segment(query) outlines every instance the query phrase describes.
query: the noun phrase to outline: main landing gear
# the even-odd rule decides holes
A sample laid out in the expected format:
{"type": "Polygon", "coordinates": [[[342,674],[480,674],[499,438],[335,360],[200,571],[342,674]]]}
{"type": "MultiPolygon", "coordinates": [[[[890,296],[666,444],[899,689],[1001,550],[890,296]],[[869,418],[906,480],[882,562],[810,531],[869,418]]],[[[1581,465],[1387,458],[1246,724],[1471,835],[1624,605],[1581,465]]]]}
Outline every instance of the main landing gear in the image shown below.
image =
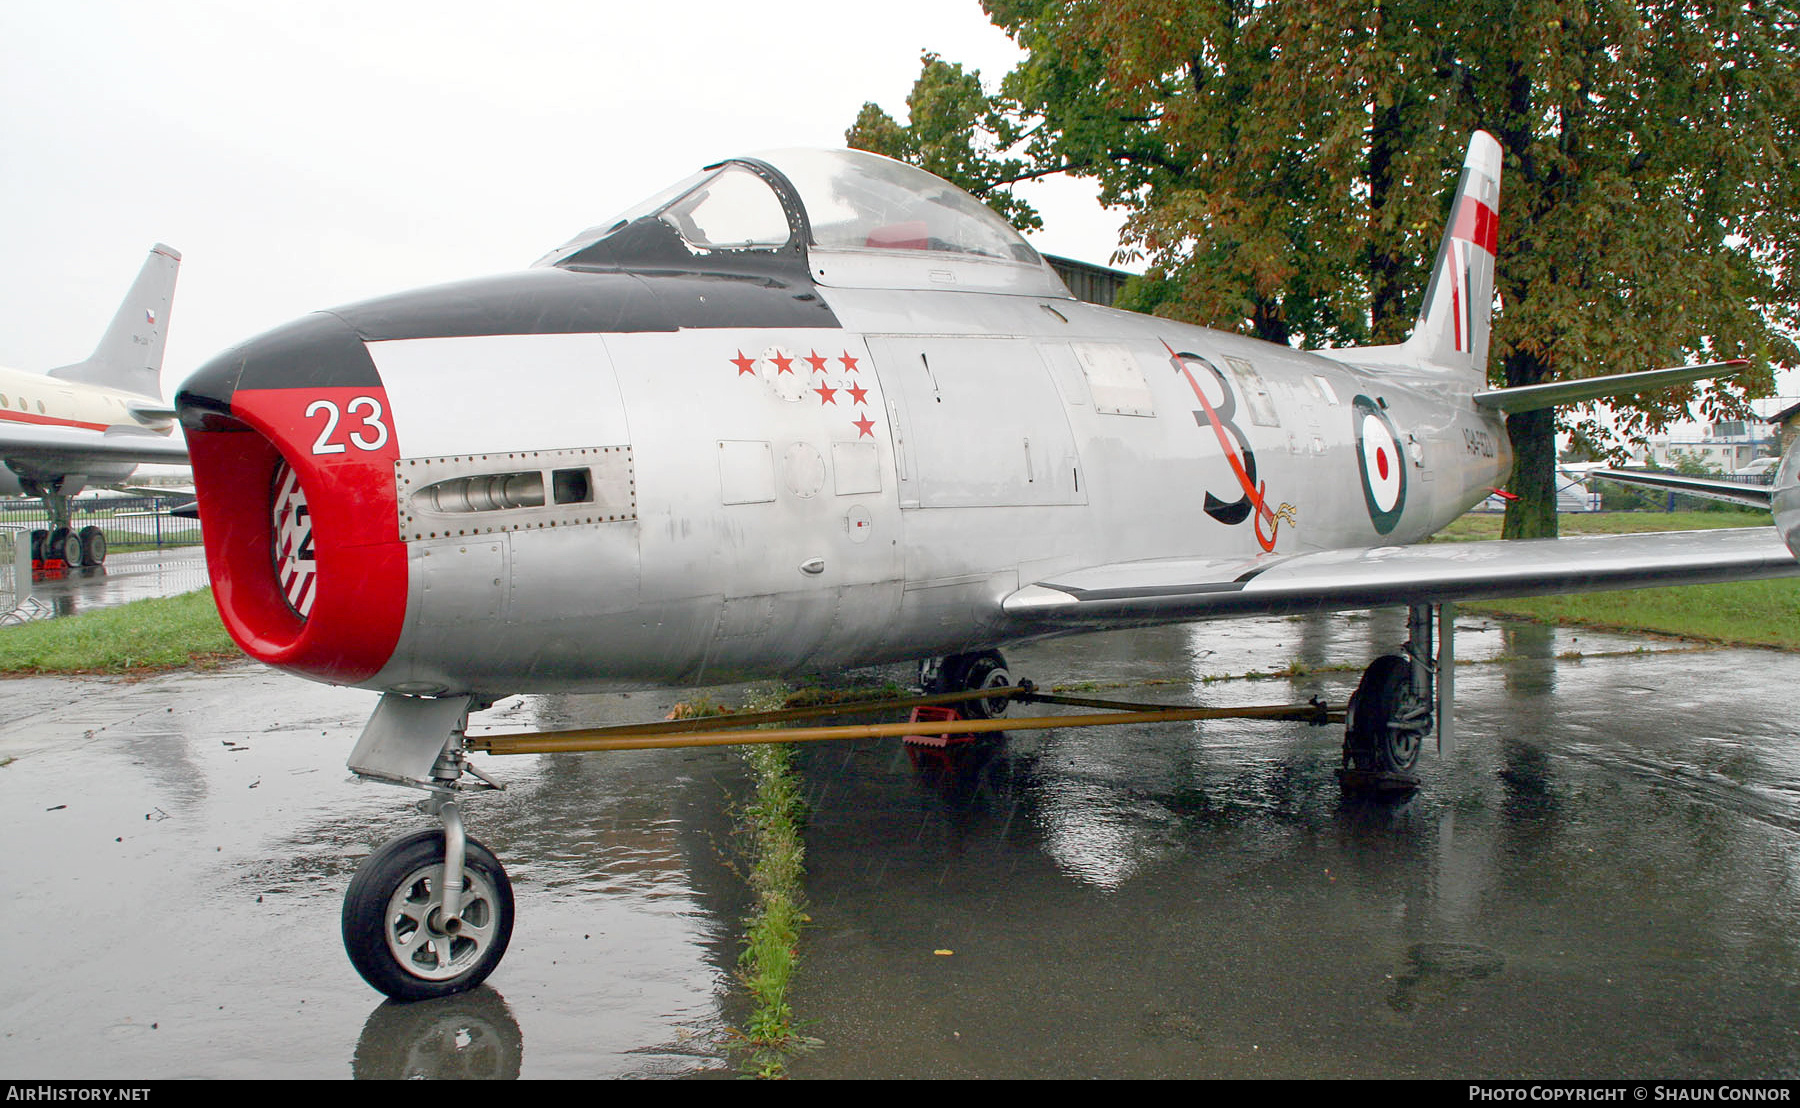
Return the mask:
{"type": "MultiPolygon", "coordinates": [[[[928,694],[971,692],[987,689],[1004,689],[1014,684],[1003,657],[996,649],[952,655],[920,662],[919,681],[922,689],[928,694]]],[[[980,719],[999,718],[1005,714],[1010,698],[1005,695],[967,701],[962,708],[965,718],[980,719]]]]}
{"type": "Polygon", "coordinates": [[[1410,605],[1409,610],[1409,637],[1399,653],[1379,657],[1366,669],[1347,707],[1342,776],[1347,787],[1415,788],[1419,780],[1413,774],[1425,737],[1431,733],[1436,718],[1440,753],[1449,750],[1450,702],[1453,683],[1453,605],[1410,605]],[[1433,650],[1434,622],[1438,624],[1438,651],[1433,650]]]}
{"type": "Polygon", "coordinates": [[[90,525],[77,530],[67,526],[59,526],[52,529],[36,529],[31,532],[32,560],[36,562],[60,560],[70,567],[97,566],[104,564],[108,548],[104,533],[99,527],[90,525]]]}
{"type": "Polygon", "coordinates": [[[21,484],[25,492],[42,500],[50,517],[50,528],[31,531],[31,560],[40,565],[59,560],[70,568],[103,565],[107,553],[107,541],[102,530],[97,526],[90,525],[77,530],[72,527],[72,491],[79,491],[80,485],[65,479],[50,487],[28,479],[22,479],[21,484]]]}

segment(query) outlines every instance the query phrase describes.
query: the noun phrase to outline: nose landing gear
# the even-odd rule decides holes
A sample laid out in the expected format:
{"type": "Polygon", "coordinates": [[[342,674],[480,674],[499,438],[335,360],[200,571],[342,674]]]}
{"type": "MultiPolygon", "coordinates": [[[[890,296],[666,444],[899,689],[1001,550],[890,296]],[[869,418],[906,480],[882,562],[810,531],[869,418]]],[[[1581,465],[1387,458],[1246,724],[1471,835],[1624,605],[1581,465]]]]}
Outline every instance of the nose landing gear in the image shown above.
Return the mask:
{"type": "Polygon", "coordinates": [[[361,776],[429,790],[421,809],[441,820],[442,828],[416,831],[385,842],[360,865],[347,888],[342,913],[342,938],[352,964],[370,985],[396,1000],[422,1000],[463,992],[482,982],[496,968],[509,946],[514,917],[513,889],[502,865],[484,845],[466,836],[456,796],[462,792],[501,788],[467,761],[463,734],[472,697],[424,698],[385,694],[351,756],[350,768],[361,776]]]}
{"type": "Polygon", "coordinates": [[[499,963],[509,944],[514,916],[511,884],[496,857],[477,841],[465,839],[461,882],[455,898],[448,896],[446,831],[428,828],[395,838],[382,846],[357,869],[346,894],[342,916],[343,941],[352,964],[370,985],[398,1000],[428,999],[464,991],[482,982],[499,963]],[[461,902],[453,915],[447,908],[451,899],[461,902]]]}

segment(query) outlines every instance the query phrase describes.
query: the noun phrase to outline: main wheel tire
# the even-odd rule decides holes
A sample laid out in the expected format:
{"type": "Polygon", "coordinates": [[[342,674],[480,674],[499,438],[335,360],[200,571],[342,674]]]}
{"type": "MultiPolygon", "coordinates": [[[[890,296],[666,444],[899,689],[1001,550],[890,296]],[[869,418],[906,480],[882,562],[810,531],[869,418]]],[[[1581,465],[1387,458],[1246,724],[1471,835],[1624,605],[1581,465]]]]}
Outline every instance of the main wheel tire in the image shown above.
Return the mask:
{"type": "MultiPolygon", "coordinates": [[[[959,691],[971,691],[1009,687],[1014,683],[1003,657],[999,652],[990,650],[959,657],[954,686],[959,691]]],[[[967,701],[962,706],[965,716],[972,719],[994,719],[1005,715],[1011,698],[1002,696],[967,701]]]]}
{"type": "Polygon", "coordinates": [[[1421,747],[1421,732],[1413,728],[1389,726],[1418,704],[1412,690],[1412,661],[1405,656],[1396,654],[1379,657],[1366,670],[1348,706],[1346,717],[1346,754],[1354,768],[1376,772],[1406,773],[1416,765],[1421,747]]]}
{"type": "Polygon", "coordinates": [[[46,549],[49,532],[45,529],[35,529],[30,532],[31,556],[34,561],[41,562],[46,556],[46,549]]]}
{"type": "Polygon", "coordinates": [[[510,882],[496,857],[476,840],[466,839],[462,926],[452,935],[441,929],[444,832],[431,828],[390,840],[362,863],[346,891],[342,917],[343,942],[352,964],[373,987],[398,1001],[427,999],[460,993],[484,981],[502,959],[511,937],[514,904],[510,882]]]}
{"type": "Polygon", "coordinates": [[[71,567],[81,565],[80,541],[78,537],[69,527],[57,527],[49,533],[44,556],[49,559],[61,559],[71,567]]]}
{"type": "Polygon", "coordinates": [[[80,555],[80,564],[86,566],[96,566],[103,565],[108,551],[108,544],[103,530],[97,526],[90,525],[81,529],[78,536],[80,555]]]}

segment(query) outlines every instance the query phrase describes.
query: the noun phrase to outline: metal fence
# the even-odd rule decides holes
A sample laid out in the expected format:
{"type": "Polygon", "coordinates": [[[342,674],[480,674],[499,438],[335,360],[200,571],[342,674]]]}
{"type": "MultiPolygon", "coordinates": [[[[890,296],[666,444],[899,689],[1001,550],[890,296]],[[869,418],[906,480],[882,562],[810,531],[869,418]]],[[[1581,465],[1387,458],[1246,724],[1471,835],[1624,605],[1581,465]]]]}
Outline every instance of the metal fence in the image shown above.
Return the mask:
{"type": "MultiPolygon", "coordinates": [[[[87,526],[100,526],[106,535],[109,553],[200,544],[202,538],[198,520],[172,516],[168,512],[191,501],[189,497],[109,497],[74,500],[70,527],[78,531],[87,526]]],[[[49,515],[42,503],[34,499],[0,499],[0,530],[25,532],[50,526],[49,515]]]]}
{"type": "Polygon", "coordinates": [[[0,627],[51,616],[54,609],[32,595],[30,586],[31,564],[28,549],[28,531],[15,532],[0,532],[0,627]]]}

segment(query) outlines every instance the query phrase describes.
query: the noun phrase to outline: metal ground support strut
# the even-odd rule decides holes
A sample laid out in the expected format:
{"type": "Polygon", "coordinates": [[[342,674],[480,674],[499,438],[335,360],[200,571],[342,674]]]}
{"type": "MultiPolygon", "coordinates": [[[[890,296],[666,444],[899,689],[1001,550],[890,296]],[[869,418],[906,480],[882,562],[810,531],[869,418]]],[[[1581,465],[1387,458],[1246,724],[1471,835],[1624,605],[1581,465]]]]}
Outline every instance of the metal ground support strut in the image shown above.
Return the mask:
{"type": "Polygon", "coordinates": [[[1454,715],[1453,711],[1455,674],[1454,641],[1455,603],[1446,602],[1437,605],[1439,625],[1437,667],[1438,674],[1436,707],[1437,711],[1437,740],[1439,757],[1447,757],[1454,752],[1454,715]]]}
{"type": "Polygon", "coordinates": [[[1408,611],[1408,640],[1403,649],[1412,664],[1412,689],[1420,704],[1424,706],[1424,719],[1417,721],[1428,726],[1435,724],[1439,756],[1448,755],[1453,749],[1452,714],[1452,697],[1454,684],[1454,604],[1410,604],[1408,611]]]}

